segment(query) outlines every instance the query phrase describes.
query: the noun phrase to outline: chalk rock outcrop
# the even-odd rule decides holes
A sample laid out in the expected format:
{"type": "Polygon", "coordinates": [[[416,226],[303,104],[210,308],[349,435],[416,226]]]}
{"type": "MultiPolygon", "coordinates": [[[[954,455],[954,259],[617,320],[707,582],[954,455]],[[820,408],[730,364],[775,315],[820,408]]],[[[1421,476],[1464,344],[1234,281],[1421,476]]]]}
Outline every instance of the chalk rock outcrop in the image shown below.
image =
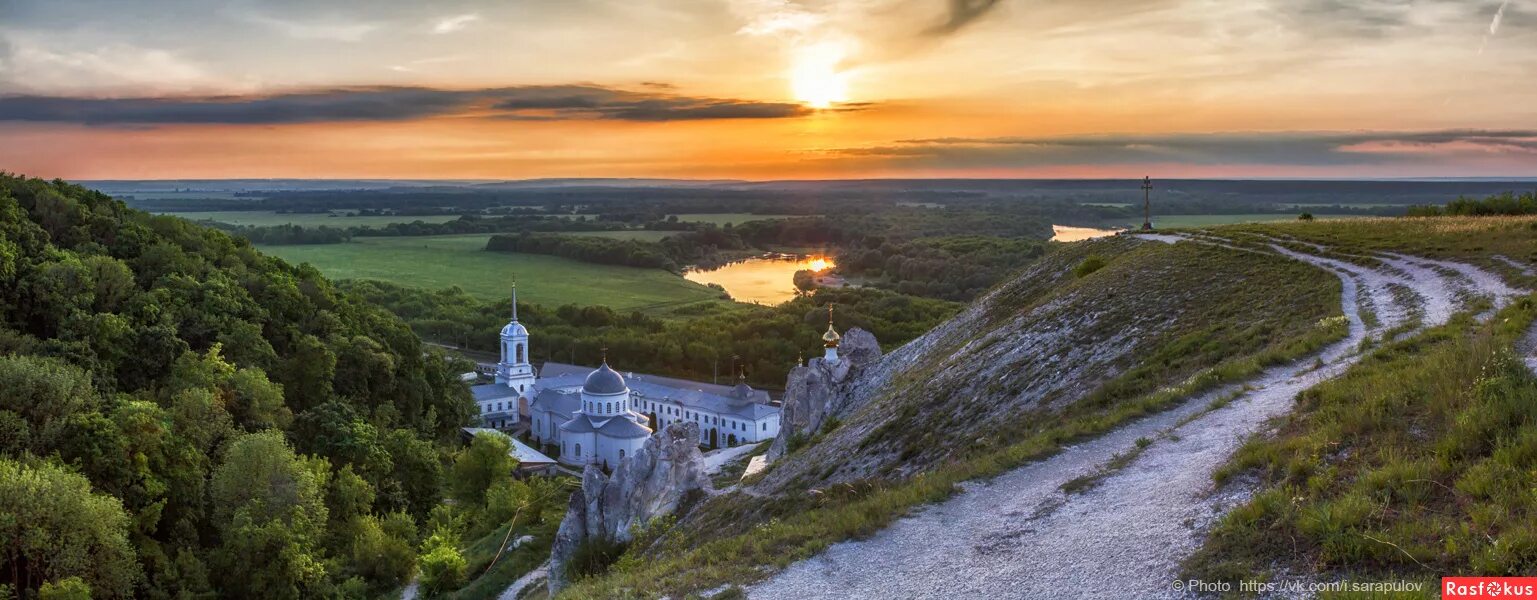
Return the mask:
{"type": "Polygon", "coordinates": [[[841,360],[834,364],[828,364],[820,358],[814,358],[805,365],[795,367],[788,375],[781,414],[780,430],[768,453],[769,460],[775,460],[788,452],[789,440],[797,435],[809,437],[816,433],[828,417],[840,415],[854,396],[854,384],[861,369],[881,358],[881,349],[874,335],[860,328],[852,328],[843,335],[838,349],[841,360]]]}
{"type": "Polygon", "coordinates": [[[674,513],[690,493],[701,489],[706,481],[702,455],[698,447],[701,432],[696,422],[670,424],[647,440],[640,450],[619,462],[612,476],[606,476],[598,466],[589,465],[584,471],[581,489],[572,494],[566,514],[560,525],[552,551],[548,582],[551,598],[567,585],[566,565],[579,545],[591,538],[606,537],[623,542],[631,541],[634,530],[642,528],[654,518],[674,513]]]}

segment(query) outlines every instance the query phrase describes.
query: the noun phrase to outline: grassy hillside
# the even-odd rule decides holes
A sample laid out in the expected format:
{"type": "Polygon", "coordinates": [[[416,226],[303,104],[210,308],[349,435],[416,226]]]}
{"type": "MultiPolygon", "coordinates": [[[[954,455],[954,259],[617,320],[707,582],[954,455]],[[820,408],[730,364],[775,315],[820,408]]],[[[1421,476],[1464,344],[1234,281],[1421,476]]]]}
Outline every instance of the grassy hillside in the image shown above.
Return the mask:
{"type": "MultiPolygon", "coordinates": [[[[1537,379],[1521,359],[1534,351],[1526,332],[1537,313],[1537,298],[1528,297],[1481,323],[1466,314],[1444,326],[1377,349],[1343,377],[1316,387],[1303,395],[1295,412],[1272,434],[1251,439],[1217,476],[1217,484],[1257,487],[1254,497],[1214,526],[1202,550],[1185,564],[1188,575],[1206,580],[1267,579],[1318,572],[1361,580],[1419,579],[1433,585],[1446,574],[1529,575],[1537,569],[1537,379]]],[[[1360,222],[1223,229],[1224,233],[1275,236],[1334,244],[1346,249],[1406,252],[1481,264],[1531,288],[1530,261],[1537,256],[1537,219],[1530,217],[1439,217],[1360,222]]]]}
{"type": "Polygon", "coordinates": [[[589,263],[549,256],[484,251],[489,234],[401,237],[362,237],[347,243],[291,246],[263,246],[262,251],[297,264],[310,263],[331,279],[374,279],[429,290],[457,286],[482,301],[506,298],[511,281],[538,282],[524,286],[520,293],[528,302],[556,306],[570,303],[604,305],[619,310],[649,310],[720,298],[719,292],[660,269],[646,269],[589,263]]]}
{"type": "Polygon", "coordinates": [[[1184,397],[1255,373],[1265,365],[1296,359],[1343,335],[1338,280],[1324,272],[1273,256],[1224,251],[1196,244],[1173,245],[1119,238],[1062,246],[949,322],[882,360],[865,378],[865,393],[827,427],[771,467],[749,493],[738,492],[703,502],[648,548],[633,548],[608,575],[584,581],[570,591],[571,597],[611,597],[626,589],[643,595],[682,594],[726,584],[750,582],[839,541],[871,534],[916,507],[951,496],[961,481],[988,477],[1051,455],[1075,440],[1103,433],[1134,418],[1171,407],[1184,397]]]}

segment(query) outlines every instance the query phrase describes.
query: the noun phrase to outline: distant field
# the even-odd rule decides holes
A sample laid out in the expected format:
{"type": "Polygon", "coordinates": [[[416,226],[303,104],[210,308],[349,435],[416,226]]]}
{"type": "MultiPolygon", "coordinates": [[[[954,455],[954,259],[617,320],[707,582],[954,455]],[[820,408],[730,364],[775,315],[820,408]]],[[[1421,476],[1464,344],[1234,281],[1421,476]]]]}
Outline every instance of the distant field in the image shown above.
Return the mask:
{"type": "MultiPolygon", "coordinates": [[[[1197,227],[1241,223],[1251,223],[1293,221],[1297,220],[1297,214],[1245,214],[1223,215],[1161,215],[1154,214],[1152,218],[1155,227],[1171,228],[1182,227],[1197,227]]],[[[1317,220],[1328,220],[1357,217],[1343,215],[1317,215],[1317,220]]]]}
{"type": "Polygon", "coordinates": [[[341,228],[359,226],[381,226],[393,223],[407,223],[418,221],[429,223],[440,223],[457,219],[458,215],[402,216],[332,216],[328,214],[280,214],[269,211],[214,211],[210,212],[187,212],[163,213],[195,221],[209,220],[244,226],[267,226],[291,224],[307,227],[316,227],[322,225],[341,228]]]}
{"type": "Polygon", "coordinates": [[[667,231],[633,230],[626,231],[605,231],[583,232],[564,232],[560,235],[599,237],[617,239],[647,241],[655,241],[681,232],[667,231]]]}
{"type": "Polygon", "coordinates": [[[259,200],[261,196],[236,196],[237,192],[221,191],[149,191],[147,192],[127,192],[113,195],[120,197],[131,197],[137,200],[194,199],[238,199],[259,200]]]}
{"type": "Polygon", "coordinates": [[[1413,205],[1406,203],[1300,203],[1290,205],[1293,206],[1306,208],[1329,207],[1339,206],[1346,208],[1406,208],[1413,205]]]}
{"type": "Polygon", "coordinates": [[[723,226],[728,223],[735,224],[743,223],[748,221],[792,218],[804,215],[760,215],[745,213],[699,213],[695,214],[682,214],[676,215],[680,221],[685,222],[711,223],[719,226],[723,226]]]}
{"type": "Polygon", "coordinates": [[[308,262],[333,279],[375,279],[431,290],[457,285],[472,295],[485,299],[503,298],[514,280],[520,282],[520,296],[530,302],[554,306],[569,303],[606,305],[620,310],[655,309],[688,302],[718,298],[715,291],[665,271],[593,264],[541,255],[488,252],[483,250],[488,234],[406,237],[367,237],[341,244],[261,246],[261,251],[295,263],[308,262]]]}

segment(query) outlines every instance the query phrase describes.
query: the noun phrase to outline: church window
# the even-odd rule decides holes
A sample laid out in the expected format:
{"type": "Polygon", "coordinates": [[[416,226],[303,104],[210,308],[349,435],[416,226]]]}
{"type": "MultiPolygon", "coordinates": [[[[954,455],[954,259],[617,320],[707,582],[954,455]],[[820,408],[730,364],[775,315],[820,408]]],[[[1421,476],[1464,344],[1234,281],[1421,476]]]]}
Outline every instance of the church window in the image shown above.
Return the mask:
{"type": "Polygon", "coordinates": [[[766,431],[766,427],[767,423],[763,423],[762,425],[762,429],[765,431],[766,431]]]}
{"type": "Polygon", "coordinates": [[[515,345],[515,362],[520,363],[524,362],[524,347],[520,344],[515,345]]]}
{"type": "Polygon", "coordinates": [[[581,447],[579,443],[575,443],[574,455],[579,458],[582,454],[581,453],[581,447]]]}
{"type": "Polygon", "coordinates": [[[618,458],[622,461],[625,457],[625,451],[624,449],[620,449],[618,453],[618,458]]]}

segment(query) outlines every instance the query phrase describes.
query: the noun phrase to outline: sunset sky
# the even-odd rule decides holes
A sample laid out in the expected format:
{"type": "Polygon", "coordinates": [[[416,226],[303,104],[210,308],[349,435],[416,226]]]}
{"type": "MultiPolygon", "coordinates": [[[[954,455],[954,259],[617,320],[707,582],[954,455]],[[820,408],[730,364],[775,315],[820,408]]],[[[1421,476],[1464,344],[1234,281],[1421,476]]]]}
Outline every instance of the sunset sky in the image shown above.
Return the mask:
{"type": "Polygon", "coordinates": [[[385,177],[392,178],[676,177],[703,178],[970,177],[1291,177],[1537,176],[1537,0],[850,0],[454,0],[0,0],[0,170],[63,178],[385,177]]]}

